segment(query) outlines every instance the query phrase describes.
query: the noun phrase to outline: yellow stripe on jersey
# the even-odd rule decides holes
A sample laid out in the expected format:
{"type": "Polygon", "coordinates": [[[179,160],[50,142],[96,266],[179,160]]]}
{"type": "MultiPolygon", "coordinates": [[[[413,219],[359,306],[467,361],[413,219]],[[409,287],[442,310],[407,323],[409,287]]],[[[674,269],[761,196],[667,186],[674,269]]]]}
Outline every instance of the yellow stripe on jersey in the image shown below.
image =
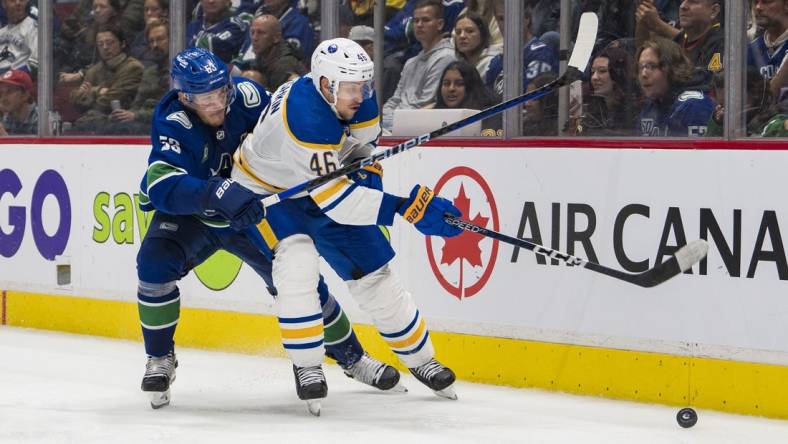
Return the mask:
{"type": "Polygon", "coordinates": [[[300,146],[312,149],[323,150],[339,150],[342,146],[346,137],[347,136],[343,133],[338,144],[323,144],[304,142],[297,138],[290,128],[287,116],[287,102],[292,88],[287,91],[285,98],[282,101],[282,117],[284,124],[284,126],[289,136],[300,146]]]}
{"type": "Polygon", "coordinates": [[[367,121],[355,123],[352,123],[349,125],[351,129],[359,129],[369,127],[377,124],[380,122],[380,118],[381,117],[377,116],[375,118],[367,121]]]}
{"type": "Polygon", "coordinates": [[[262,236],[268,247],[273,251],[278,243],[278,239],[267,220],[264,218],[256,227],[262,236]]]}
{"type": "Polygon", "coordinates": [[[251,169],[247,166],[248,164],[243,153],[243,148],[239,148],[236,152],[234,156],[234,162],[239,168],[242,173],[243,173],[253,181],[267,190],[273,193],[277,193],[285,190],[284,188],[280,188],[273,185],[269,183],[264,181],[254,174],[251,169]]]}
{"type": "Polygon", "coordinates": [[[426,325],[423,319],[422,319],[419,324],[418,328],[408,337],[402,340],[391,342],[389,342],[390,347],[397,349],[401,349],[415,344],[421,338],[424,333],[426,329],[426,325]]]}
{"type": "Polygon", "coordinates": [[[350,185],[350,181],[344,177],[337,180],[334,184],[313,196],[313,200],[320,206],[322,206],[322,203],[326,201],[343,190],[346,186],[350,185]]]}
{"type": "Polygon", "coordinates": [[[281,334],[283,339],[299,339],[308,338],[321,335],[323,332],[324,327],[322,323],[312,326],[303,328],[296,328],[290,329],[282,327],[286,324],[280,324],[281,330],[281,334]]]}

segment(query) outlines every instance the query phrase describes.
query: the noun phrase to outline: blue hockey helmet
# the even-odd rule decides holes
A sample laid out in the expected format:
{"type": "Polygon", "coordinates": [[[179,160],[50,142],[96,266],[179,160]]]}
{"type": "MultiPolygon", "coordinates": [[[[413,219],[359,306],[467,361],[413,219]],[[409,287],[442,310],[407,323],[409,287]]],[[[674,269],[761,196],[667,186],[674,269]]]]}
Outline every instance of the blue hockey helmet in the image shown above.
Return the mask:
{"type": "Polygon", "coordinates": [[[172,60],[171,73],[173,88],[181,92],[186,96],[186,100],[194,106],[214,108],[218,106],[227,107],[234,98],[234,88],[229,69],[225,63],[213,53],[203,48],[188,48],[177,54],[172,60]],[[222,96],[226,99],[221,103],[217,103],[215,99],[222,96]]]}

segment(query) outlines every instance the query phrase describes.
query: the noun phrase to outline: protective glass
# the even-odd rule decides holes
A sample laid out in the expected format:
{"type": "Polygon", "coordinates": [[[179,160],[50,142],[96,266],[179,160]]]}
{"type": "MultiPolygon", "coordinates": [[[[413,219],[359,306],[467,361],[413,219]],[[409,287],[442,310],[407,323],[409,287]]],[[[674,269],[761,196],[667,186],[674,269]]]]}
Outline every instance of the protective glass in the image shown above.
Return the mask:
{"type": "Polygon", "coordinates": [[[225,109],[230,103],[232,98],[230,92],[231,84],[205,93],[191,94],[191,104],[202,111],[207,112],[214,112],[225,109]]]}
{"type": "Polygon", "coordinates": [[[339,82],[339,86],[337,89],[337,98],[340,100],[365,100],[371,98],[375,90],[373,79],[368,81],[359,81],[355,82],[347,81],[343,81],[339,82]]]}

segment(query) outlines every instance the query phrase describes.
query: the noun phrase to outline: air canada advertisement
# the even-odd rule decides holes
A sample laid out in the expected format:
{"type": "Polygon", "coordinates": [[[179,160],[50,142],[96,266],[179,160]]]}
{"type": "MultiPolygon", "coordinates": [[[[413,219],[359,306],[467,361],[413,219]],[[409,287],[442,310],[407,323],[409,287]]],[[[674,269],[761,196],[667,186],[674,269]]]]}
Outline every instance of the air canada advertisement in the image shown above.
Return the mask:
{"type": "MultiPolygon", "coordinates": [[[[418,148],[384,161],[384,183],[388,192],[406,194],[415,183],[428,185],[462,211],[464,221],[629,273],[641,273],[668,259],[677,249],[696,238],[709,241],[708,257],[684,273],[657,287],[646,289],[499,241],[471,230],[451,239],[422,236],[405,221],[396,221],[390,236],[398,255],[392,264],[435,330],[681,353],[700,353],[717,357],[746,355],[749,360],[788,363],[788,270],[782,228],[788,226],[788,205],[782,195],[788,184],[783,173],[788,163],[788,151],[605,149],[475,147],[451,148],[418,148]]],[[[147,146],[86,146],[8,145],[0,148],[0,286],[5,289],[135,301],[135,257],[151,216],[138,208],[140,180],[145,169],[147,146]],[[70,266],[70,281],[56,280],[56,265],[70,266]]],[[[253,272],[227,253],[212,258],[181,282],[183,305],[273,314],[273,300],[253,272]]],[[[355,321],[368,321],[352,303],[343,283],[324,266],[330,287],[347,306],[355,321]]]]}

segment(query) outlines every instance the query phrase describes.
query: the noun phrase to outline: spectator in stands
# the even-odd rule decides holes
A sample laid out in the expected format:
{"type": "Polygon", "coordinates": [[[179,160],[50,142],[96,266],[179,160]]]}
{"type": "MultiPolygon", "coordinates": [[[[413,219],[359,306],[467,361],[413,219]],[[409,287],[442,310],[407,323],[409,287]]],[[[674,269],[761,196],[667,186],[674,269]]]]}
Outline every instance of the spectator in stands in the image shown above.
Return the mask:
{"type": "MultiPolygon", "coordinates": [[[[121,0],[108,2],[115,10],[119,26],[126,32],[131,33],[141,31],[144,27],[144,0],[121,0]]],[[[62,35],[69,35],[71,40],[78,34],[83,33],[86,26],[90,25],[94,19],[99,20],[96,16],[97,13],[103,13],[101,9],[97,10],[94,0],[79,0],[78,4],[70,15],[63,22],[60,30],[62,35]]]]}
{"type": "Polygon", "coordinates": [[[490,37],[490,46],[501,46],[503,43],[503,37],[494,16],[494,10],[492,2],[488,0],[466,0],[465,3],[466,7],[462,9],[458,17],[463,16],[466,12],[471,11],[476,13],[481,16],[489,31],[490,37]]]}
{"type": "Polygon", "coordinates": [[[415,6],[413,19],[415,35],[422,47],[422,51],[416,56],[406,62],[399,82],[394,94],[383,106],[382,119],[382,127],[390,131],[393,125],[394,111],[398,109],[407,109],[422,108],[431,103],[437,90],[440,77],[446,66],[455,59],[454,52],[450,40],[442,37],[443,21],[443,6],[439,0],[419,0],[415,6]]]}
{"type": "Polygon", "coordinates": [[[169,27],[167,19],[154,19],[147,23],[147,40],[149,44],[147,55],[148,60],[155,63],[145,66],[139,86],[133,100],[128,108],[120,107],[111,111],[107,118],[106,132],[110,134],[147,134],[150,130],[152,115],[159,101],[170,88],[169,61],[169,27]]]}
{"type": "MultiPolygon", "coordinates": [[[[374,46],[374,40],[375,36],[373,28],[365,25],[359,25],[351,28],[348,37],[349,39],[354,41],[360,45],[374,62],[375,59],[374,46]]],[[[395,83],[394,87],[396,87],[395,83]]]]}
{"type": "Polygon", "coordinates": [[[577,8],[573,9],[573,24],[571,29],[577,29],[581,13],[586,12],[595,12],[599,19],[599,25],[596,45],[600,48],[607,47],[611,42],[623,39],[632,39],[635,35],[635,21],[636,11],[639,2],[630,0],[586,0],[579,3],[577,8]]]}
{"type": "Polygon", "coordinates": [[[290,0],[263,0],[263,4],[257,11],[256,15],[264,14],[268,14],[272,15],[278,19],[282,30],[282,37],[302,52],[303,60],[309,61],[313,51],[317,44],[314,31],[307,17],[302,14],[292,6],[290,0]]]}
{"type": "MultiPolygon", "coordinates": [[[[558,133],[558,102],[557,95],[553,94],[549,94],[538,99],[527,101],[523,106],[525,113],[523,121],[523,130],[522,132],[524,136],[556,136],[558,133]]],[[[555,80],[558,76],[553,72],[545,72],[536,76],[529,84],[526,92],[530,92],[543,86],[555,80]]]]}
{"type": "Polygon", "coordinates": [[[579,120],[578,134],[589,136],[626,136],[633,135],[637,119],[638,110],[637,105],[638,101],[635,95],[632,68],[632,59],[628,52],[622,48],[608,47],[596,55],[592,62],[589,94],[583,98],[583,113],[579,120]]]}
{"type": "Polygon", "coordinates": [[[441,76],[439,86],[432,104],[425,107],[439,109],[458,108],[482,110],[492,105],[492,99],[484,86],[478,73],[473,66],[463,60],[457,60],[449,64],[444,70],[441,76]]]}
{"type": "Polygon", "coordinates": [[[524,6],[532,10],[532,18],[529,26],[531,34],[541,38],[546,32],[559,32],[560,10],[560,1],[550,0],[526,0],[524,6]]]}
{"type": "Polygon", "coordinates": [[[658,19],[651,19],[656,14],[652,12],[645,13],[646,9],[653,11],[655,7],[653,3],[648,2],[640,6],[639,29],[648,30],[651,32],[639,32],[638,43],[642,43],[649,35],[674,34],[671,38],[680,45],[684,53],[694,66],[706,69],[713,73],[723,69],[724,35],[721,25],[724,5],[722,0],[683,0],[679,8],[679,17],[681,29],[673,28],[658,19]]]}
{"type": "Polygon", "coordinates": [[[59,36],[55,41],[54,56],[56,65],[60,71],[59,81],[66,83],[75,83],[84,80],[84,68],[96,61],[95,55],[96,49],[96,35],[99,27],[117,26],[121,17],[121,0],[92,0],[92,14],[88,15],[93,19],[77,23],[78,29],[72,31],[72,28],[64,23],[59,36]]]}
{"type": "MultiPolygon", "coordinates": [[[[354,16],[354,20],[352,25],[357,26],[361,25],[368,26],[373,26],[373,21],[375,0],[347,0],[347,4],[354,16]]],[[[392,17],[403,8],[405,4],[405,0],[386,0],[386,4],[385,8],[386,12],[385,16],[388,19],[392,17]]]]}
{"type": "Polygon", "coordinates": [[[146,65],[151,64],[156,64],[156,61],[148,59],[150,47],[147,38],[148,33],[151,23],[158,22],[163,19],[168,21],[169,17],[169,0],[145,0],[144,9],[145,31],[137,33],[134,39],[130,45],[129,55],[141,61],[146,65]]]}
{"type": "Polygon", "coordinates": [[[120,108],[128,108],[136,94],[143,72],[143,65],[137,60],[128,56],[126,52],[126,43],[123,31],[116,27],[99,28],[97,35],[96,43],[100,61],[92,65],[86,70],[84,80],[80,86],[71,93],[71,101],[79,109],[86,113],[75,122],[78,129],[97,130],[97,125],[105,121],[112,109],[112,103],[116,100],[120,108]]]}
{"type": "MultiPolygon", "coordinates": [[[[387,23],[385,27],[384,38],[384,52],[387,57],[397,52],[401,52],[400,57],[402,63],[419,53],[422,49],[419,41],[413,34],[414,27],[412,22],[415,8],[419,0],[407,0],[405,6],[391,19],[387,23]]],[[[441,0],[443,24],[442,33],[446,34],[451,32],[461,11],[465,8],[463,0],[441,0]]]]}
{"type": "MultiPolygon", "coordinates": [[[[670,39],[674,39],[681,31],[677,28],[678,8],[681,6],[672,3],[673,0],[668,1],[664,0],[640,0],[635,13],[636,21],[636,39],[639,44],[652,37],[660,37],[670,39]]],[[[677,2],[682,2],[685,0],[674,0],[677,2]]]]}
{"type": "Polygon", "coordinates": [[[243,70],[253,69],[259,72],[265,80],[262,84],[271,92],[275,91],[279,86],[288,81],[291,77],[303,75],[306,71],[300,51],[283,38],[279,20],[274,15],[264,14],[254,18],[250,28],[251,47],[255,57],[251,62],[244,63],[239,67],[243,70]]]}
{"type": "Polygon", "coordinates": [[[187,27],[187,45],[191,47],[198,47],[210,50],[226,63],[230,62],[238,53],[247,34],[248,24],[242,17],[232,15],[230,8],[231,4],[230,0],[201,0],[203,17],[191,22],[187,27]]]}
{"type": "MultiPolygon", "coordinates": [[[[523,10],[523,40],[524,44],[523,55],[523,91],[527,91],[529,83],[540,74],[548,72],[557,73],[559,63],[557,55],[553,50],[538,38],[531,33],[531,8],[526,6],[523,10]]],[[[485,78],[485,84],[498,103],[503,97],[503,55],[498,55],[491,62],[485,78]]],[[[505,32],[505,13],[504,0],[493,0],[494,14],[502,33],[505,32]]]]}
{"type": "Polygon", "coordinates": [[[29,15],[28,0],[2,0],[2,5],[5,10],[8,23],[0,29],[0,74],[12,69],[23,69],[35,74],[38,68],[38,29],[37,20],[29,15]]]}
{"type": "Polygon", "coordinates": [[[473,11],[469,11],[463,15],[457,20],[454,31],[454,44],[456,51],[456,58],[465,60],[477,69],[481,78],[485,78],[491,61],[495,57],[501,54],[502,46],[490,46],[490,34],[487,25],[481,16],[473,11]]]}
{"type": "Polygon", "coordinates": [[[262,74],[258,71],[254,69],[248,69],[241,72],[241,76],[249,79],[254,81],[259,84],[262,85],[266,83],[266,81],[262,74]]]}
{"type": "MultiPolygon", "coordinates": [[[[753,5],[756,24],[764,30],[763,34],[755,39],[748,47],[748,65],[752,65],[758,68],[762,76],[767,79],[772,79],[783,62],[785,54],[788,49],[788,32],[788,0],[754,0],[753,5]]],[[[778,90],[780,88],[772,88],[778,90]]]]}
{"type": "MultiPolygon", "coordinates": [[[[440,86],[436,94],[434,105],[430,105],[426,108],[443,109],[466,109],[483,110],[492,105],[492,98],[486,89],[476,68],[463,60],[458,60],[449,64],[441,75],[440,86]]],[[[481,135],[488,136],[496,136],[501,127],[501,115],[499,114],[486,119],[482,123],[482,130],[481,135]]]]}
{"type": "MultiPolygon", "coordinates": [[[[759,70],[754,66],[748,66],[746,77],[746,102],[745,106],[746,136],[783,137],[788,134],[788,130],[785,126],[786,116],[785,111],[780,109],[775,103],[768,85],[769,81],[760,75],[759,70]]],[[[720,92],[716,95],[718,104],[708,124],[707,137],[723,137],[724,105],[725,96],[723,92],[724,82],[724,72],[719,72],[714,77],[713,86],[720,92]]]]}
{"type": "Polygon", "coordinates": [[[36,92],[31,78],[27,71],[12,69],[5,72],[0,78],[0,113],[2,113],[2,120],[0,124],[0,136],[27,134],[36,134],[38,129],[38,112],[36,102],[36,92]]]}
{"type": "Polygon", "coordinates": [[[677,44],[669,39],[656,38],[645,41],[639,48],[636,54],[638,80],[645,99],[639,118],[641,136],[697,137],[706,135],[707,125],[715,106],[714,102],[704,92],[704,85],[708,85],[708,71],[701,69],[695,69],[677,44]]]}

